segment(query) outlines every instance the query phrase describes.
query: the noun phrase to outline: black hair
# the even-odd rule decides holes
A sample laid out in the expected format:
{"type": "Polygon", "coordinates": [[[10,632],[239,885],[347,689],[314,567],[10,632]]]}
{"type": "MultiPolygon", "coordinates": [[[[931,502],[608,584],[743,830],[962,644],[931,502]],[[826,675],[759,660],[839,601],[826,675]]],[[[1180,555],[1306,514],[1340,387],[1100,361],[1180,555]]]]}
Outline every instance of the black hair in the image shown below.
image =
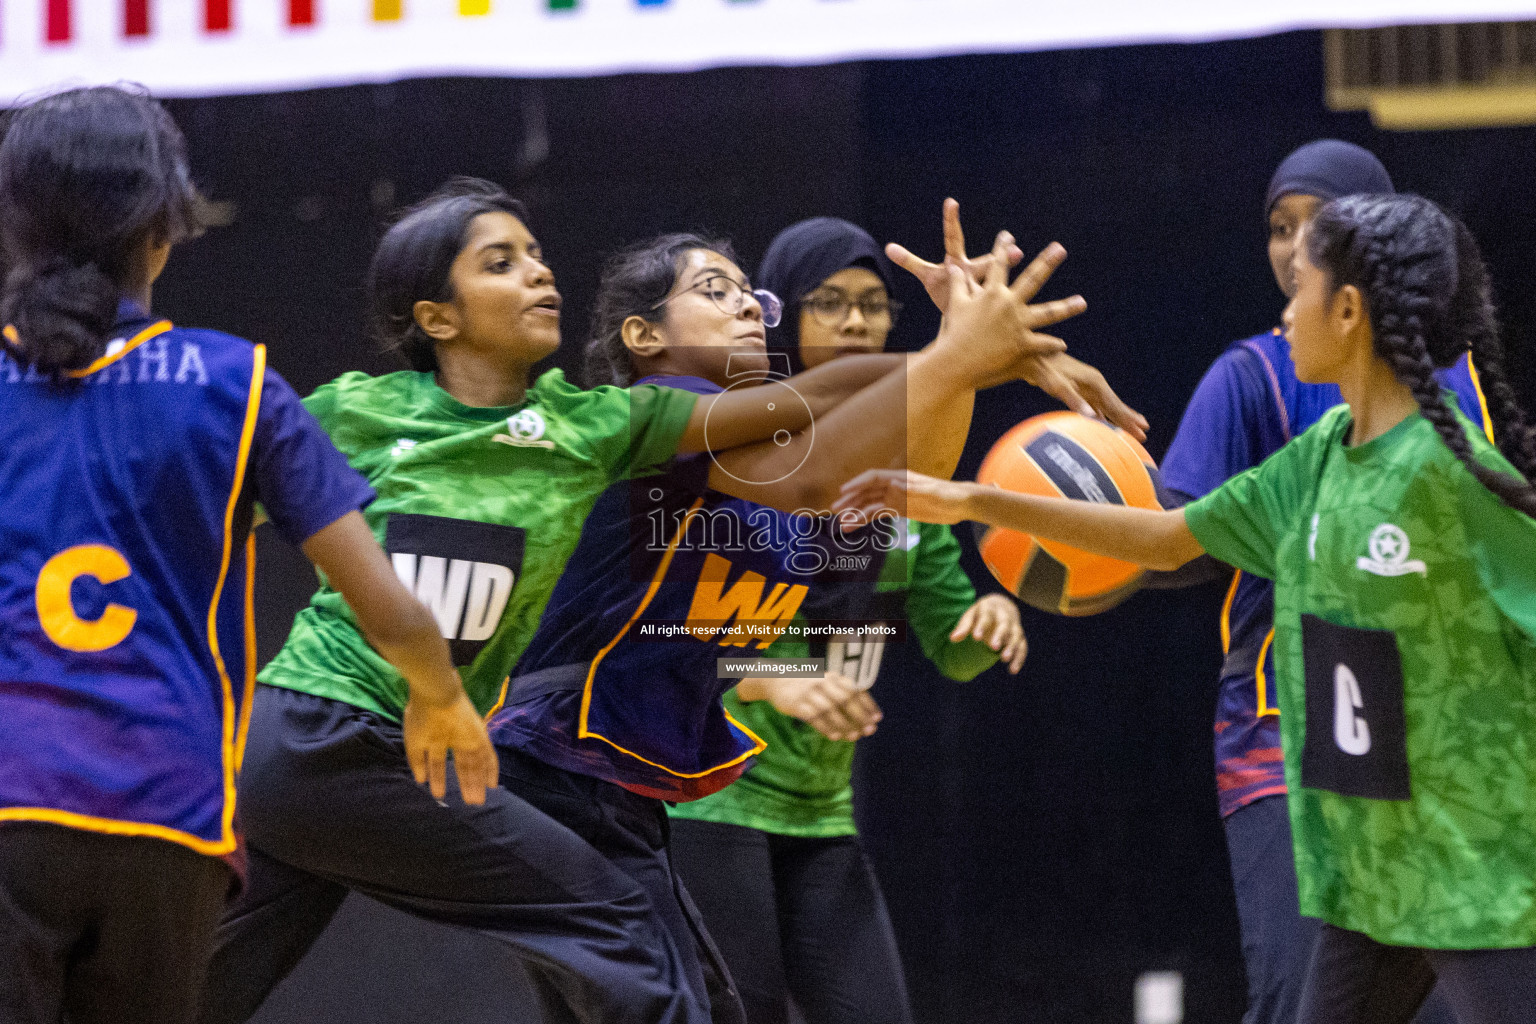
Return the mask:
{"type": "Polygon", "coordinates": [[[145,242],[175,244],[202,231],[204,204],[190,178],[184,138],[166,110],[146,93],[117,87],[93,87],[57,93],[29,104],[10,117],[0,149],[0,241],[7,271],[0,297],[0,320],[13,329],[18,342],[5,345],[14,358],[45,372],[83,367],[102,354],[116,320],[118,301],[140,266],[145,242]]]}
{"type": "Polygon", "coordinates": [[[1307,253],[1313,264],[1327,272],[1335,289],[1352,284],[1363,294],[1372,326],[1375,352],[1391,366],[1397,379],[1411,390],[1420,410],[1446,445],[1478,480],[1509,506],[1536,517],[1536,490],[1529,481],[1536,473],[1536,440],[1505,376],[1503,354],[1486,267],[1469,229],[1420,196],[1356,195],[1332,201],[1321,209],[1308,228],[1307,253]],[[1525,480],[1490,468],[1478,461],[1459,421],[1444,402],[1434,369],[1448,367],[1469,350],[1489,401],[1489,415],[1501,451],[1525,480]]]}
{"type": "Polygon", "coordinates": [[[722,238],[711,238],[699,233],[671,233],[629,246],[610,257],[603,267],[594,306],[591,329],[587,346],[584,379],[588,387],[606,384],[629,386],[636,378],[635,369],[622,337],[622,324],[631,316],[647,316],[665,298],[675,285],[683,260],[690,251],[709,250],[737,262],[731,242],[722,238]]]}
{"type": "Polygon", "coordinates": [[[416,323],[414,308],[418,301],[446,302],[452,300],[451,267],[467,243],[471,223],[482,214],[504,211],[528,226],[527,208],[491,181],[468,177],[455,177],[421,201],[403,211],[382,238],[369,268],[367,287],[374,333],[385,349],[399,353],[414,371],[433,372],[438,368],[434,341],[416,323]]]}

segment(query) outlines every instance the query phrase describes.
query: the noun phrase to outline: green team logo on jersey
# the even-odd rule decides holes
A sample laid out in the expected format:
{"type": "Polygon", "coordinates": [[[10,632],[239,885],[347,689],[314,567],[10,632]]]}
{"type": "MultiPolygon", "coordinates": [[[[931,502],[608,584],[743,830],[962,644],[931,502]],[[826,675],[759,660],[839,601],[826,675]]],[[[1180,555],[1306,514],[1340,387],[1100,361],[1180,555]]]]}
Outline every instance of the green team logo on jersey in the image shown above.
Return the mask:
{"type": "Polygon", "coordinates": [[[1369,556],[1362,556],[1357,561],[1357,568],[1385,577],[1395,577],[1413,573],[1427,576],[1427,568],[1423,560],[1409,559],[1410,543],[1405,531],[1391,523],[1382,523],[1375,528],[1368,542],[1369,556]]]}
{"type": "Polygon", "coordinates": [[[507,419],[508,433],[494,435],[492,441],[519,447],[537,447],[551,449],[555,447],[553,442],[542,438],[547,428],[545,421],[539,411],[529,408],[518,412],[507,419]]]}

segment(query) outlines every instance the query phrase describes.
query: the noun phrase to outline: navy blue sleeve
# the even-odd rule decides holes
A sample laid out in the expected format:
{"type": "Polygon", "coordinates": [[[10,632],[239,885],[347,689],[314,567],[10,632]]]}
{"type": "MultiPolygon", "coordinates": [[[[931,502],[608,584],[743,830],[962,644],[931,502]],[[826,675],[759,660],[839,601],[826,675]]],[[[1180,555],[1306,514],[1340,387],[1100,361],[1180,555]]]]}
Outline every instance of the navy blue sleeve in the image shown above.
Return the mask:
{"type": "Polygon", "coordinates": [[[1230,478],[1264,461],[1263,436],[1264,417],[1274,417],[1274,400],[1253,355],[1236,346],[1221,355],[1203,377],[1187,407],[1174,438],[1159,468],[1163,486],[1190,498],[1202,497],[1230,478]]]}
{"type": "Polygon", "coordinates": [[[297,546],[350,511],[362,508],[374,499],[375,492],[361,475],[352,468],[290,386],[276,372],[267,369],[251,454],[250,479],[270,521],[284,539],[297,546]]]}

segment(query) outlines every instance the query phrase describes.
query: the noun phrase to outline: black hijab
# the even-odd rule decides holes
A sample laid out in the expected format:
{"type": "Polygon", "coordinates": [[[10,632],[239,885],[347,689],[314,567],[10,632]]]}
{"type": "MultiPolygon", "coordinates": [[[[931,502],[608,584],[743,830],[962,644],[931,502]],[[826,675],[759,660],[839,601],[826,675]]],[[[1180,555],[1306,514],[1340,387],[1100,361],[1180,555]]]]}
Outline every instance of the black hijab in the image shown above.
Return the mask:
{"type": "Polygon", "coordinates": [[[1359,194],[1389,194],[1395,191],[1392,181],[1381,161],[1373,154],[1358,145],[1335,139],[1320,139],[1302,145],[1285,158],[1274,173],[1267,192],[1265,206],[1266,217],[1280,198],[1291,193],[1316,196],[1325,202],[1345,196],[1359,194]]]}
{"type": "Polygon", "coordinates": [[[788,354],[792,373],[804,369],[799,354],[800,301],[830,276],[848,267],[862,266],[879,275],[889,295],[893,292],[893,270],[882,249],[866,231],[847,221],[828,217],[819,217],[801,221],[781,231],[769,246],[756,276],[755,285],[775,293],[785,303],[781,325],[767,331],[768,349],[788,354]]]}

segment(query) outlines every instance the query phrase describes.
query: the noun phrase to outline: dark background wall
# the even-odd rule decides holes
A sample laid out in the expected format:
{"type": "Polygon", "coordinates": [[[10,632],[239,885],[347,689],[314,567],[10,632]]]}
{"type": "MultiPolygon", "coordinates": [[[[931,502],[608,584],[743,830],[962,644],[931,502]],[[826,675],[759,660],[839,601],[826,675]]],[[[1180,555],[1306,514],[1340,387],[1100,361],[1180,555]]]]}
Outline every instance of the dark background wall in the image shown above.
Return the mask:
{"type": "MultiPolygon", "coordinates": [[[[928,255],[939,251],[939,203],[957,196],[976,249],[1005,225],[1028,247],[1059,239],[1071,253],[1050,294],[1084,293],[1091,311],[1061,330],[1076,354],[1098,365],[1154,424],[1149,448],[1160,456],[1202,371],[1228,342],[1275,325],[1281,304],[1264,256],[1263,191],[1275,163],[1297,144],[1325,134],[1359,141],[1380,153],[1402,188],[1423,193],[1461,213],[1486,246],[1528,397],[1536,134],[1529,128],[1390,135],[1322,106],[1321,37],[1299,33],[1243,42],[578,80],[454,80],[170,103],[189,138],[196,174],[213,198],[234,204],[234,222],[179,251],[155,294],[161,312],[268,342],[273,363],[303,392],[347,369],[393,370],[363,335],[361,279],[384,214],[458,172],[495,178],[523,196],[567,300],[562,366],[575,367],[601,258],[621,244],[664,230],[703,227],[731,234],[750,265],[777,230],[806,215],[839,214],[928,255]]],[[[857,770],[860,820],[892,905],[919,1021],[1129,1022],[1133,979],[1148,968],[1184,971],[1189,1022],[1236,1022],[1244,1001],[1236,922],[1212,777],[1211,733],[1220,592],[1210,589],[1139,596],[1109,614],[1070,622],[1025,610],[1032,655],[1020,678],[994,671],[965,686],[945,685],[913,652],[897,652],[878,688],[887,719],[861,749],[857,770]]],[[[269,1006],[262,1020],[521,1019],[516,964],[478,939],[394,921],[379,909],[356,905],[269,1006]]],[[[264,537],[260,651],[269,658],[314,582],[301,558],[264,537]]],[[[962,473],[970,473],[999,433],[1050,404],[1020,384],[982,396],[962,473]]],[[[915,347],[938,323],[915,287],[896,343],[915,347]]],[[[974,579],[987,579],[968,549],[974,579]]]]}

